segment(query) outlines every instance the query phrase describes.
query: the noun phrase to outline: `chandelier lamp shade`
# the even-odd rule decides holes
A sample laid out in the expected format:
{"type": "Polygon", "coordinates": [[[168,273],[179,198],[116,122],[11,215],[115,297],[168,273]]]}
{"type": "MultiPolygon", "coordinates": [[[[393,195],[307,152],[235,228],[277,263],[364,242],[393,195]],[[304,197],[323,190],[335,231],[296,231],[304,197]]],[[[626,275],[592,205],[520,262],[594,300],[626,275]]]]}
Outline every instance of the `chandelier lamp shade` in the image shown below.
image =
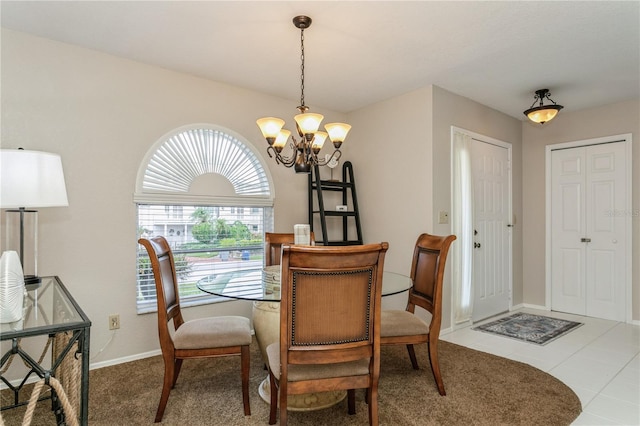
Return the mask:
{"type": "Polygon", "coordinates": [[[36,208],[68,206],[68,201],[61,159],[59,155],[45,152],[16,149],[0,149],[0,208],[5,209],[6,228],[5,239],[5,250],[15,250],[19,255],[20,262],[22,266],[25,284],[37,284],[41,281],[37,274],[37,212],[36,208]]]}
{"type": "Polygon", "coordinates": [[[535,92],[534,101],[530,108],[524,111],[524,113],[532,122],[542,124],[553,119],[564,106],[558,104],[550,98],[550,93],[548,89],[540,89],[535,92]],[[553,104],[544,105],[544,101],[546,99],[553,104]],[[539,105],[534,107],[537,101],[539,105]]]}
{"type": "Polygon", "coordinates": [[[326,132],[319,129],[324,116],[320,114],[308,112],[309,108],[305,105],[304,90],[305,79],[304,74],[305,67],[304,30],[308,28],[312,22],[311,18],[304,16],[297,16],[293,18],[293,25],[300,30],[301,60],[301,93],[300,104],[297,108],[300,114],[294,116],[297,137],[288,130],[284,129],[285,121],[275,117],[265,117],[257,120],[257,124],[268,144],[267,152],[271,158],[275,158],[276,163],[289,167],[294,167],[295,173],[309,173],[312,166],[318,165],[323,166],[330,162],[339,160],[341,153],[340,148],[351,128],[347,123],[329,123],[324,126],[326,132]],[[318,155],[328,137],[332,143],[334,150],[332,154],[320,159],[318,155]]]}

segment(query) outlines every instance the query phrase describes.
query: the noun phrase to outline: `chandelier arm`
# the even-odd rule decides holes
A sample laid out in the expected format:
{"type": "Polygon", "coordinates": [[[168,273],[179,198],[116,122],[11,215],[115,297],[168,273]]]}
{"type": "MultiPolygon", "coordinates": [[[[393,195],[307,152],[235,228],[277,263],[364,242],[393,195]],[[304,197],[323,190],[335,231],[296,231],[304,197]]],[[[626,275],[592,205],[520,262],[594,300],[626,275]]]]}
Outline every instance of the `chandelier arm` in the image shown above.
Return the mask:
{"type": "Polygon", "coordinates": [[[269,156],[269,158],[274,158],[274,154],[277,161],[277,154],[273,146],[268,146],[267,148],[267,152],[269,156]],[[273,151],[273,155],[272,153],[273,151]]]}
{"type": "Polygon", "coordinates": [[[276,164],[281,164],[285,166],[286,167],[291,167],[295,164],[296,156],[290,157],[286,157],[280,154],[271,146],[267,147],[267,152],[270,158],[274,158],[276,162],[276,164]]]}
{"type": "Polygon", "coordinates": [[[280,154],[276,154],[276,163],[284,166],[288,168],[291,168],[295,163],[296,157],[288,158],[282,157],[280,154]]]}
{"type": "Polygon", "coordinates": [[[315,156],[313,157],[316,159],[316,163],[320,166],[325,166],[334,160],[339,161],[339,158],[340,160],[342,154],[341,151],[336,149],[331,155],[328,159],[326,158],[323,160],[317,158],[319,157],[315,156]]]}

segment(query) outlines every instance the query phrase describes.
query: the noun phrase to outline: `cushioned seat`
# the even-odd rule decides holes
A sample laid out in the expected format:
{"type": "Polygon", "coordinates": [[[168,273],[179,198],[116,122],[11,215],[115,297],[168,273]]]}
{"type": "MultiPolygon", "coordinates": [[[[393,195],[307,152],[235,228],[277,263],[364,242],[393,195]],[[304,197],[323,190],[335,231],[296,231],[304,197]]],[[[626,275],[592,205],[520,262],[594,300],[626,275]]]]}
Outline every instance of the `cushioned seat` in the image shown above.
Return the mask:
{"type": "Polygon", "coordinates": [[[235,316],[221,316],[208,318],[196,319],[185,322],[175,333],[173,338],[175,349],[199,349],[215,347],[226,347],[250,345],[252,339],[249,319],[245,317],[235,316]]]}
{"type": "Polygon", "coordinates": [[[405,310],[384,310],[381,314],[381,335],[386,337],[412,335],[419,334],[428,334],[431,317],[430,315],[427,323],[412,313],[405,310]]]}
{"type": "MultiPolygon", "coordinates": [[[[288,374],[288,381],[293,382],[308,380],[365,375],[369,374],[369,358],[364,358],[356,361],[327,364],[310,364],[302,365],[290,364],[288,374]]],[[[279,343],[273,343],[266,348],[267,355],[273,366],[272,371],[276,377],[280,377],[280,347],[279,343]]]]}

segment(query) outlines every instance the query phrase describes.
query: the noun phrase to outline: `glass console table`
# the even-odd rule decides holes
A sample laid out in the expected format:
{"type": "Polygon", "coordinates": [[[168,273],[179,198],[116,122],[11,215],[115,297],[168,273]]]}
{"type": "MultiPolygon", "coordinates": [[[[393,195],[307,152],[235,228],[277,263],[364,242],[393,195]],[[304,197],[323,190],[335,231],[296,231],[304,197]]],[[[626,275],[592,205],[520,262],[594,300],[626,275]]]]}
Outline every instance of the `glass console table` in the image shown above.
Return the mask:
{"type": "MultiPolygon", "coordinates": [[[[75,410],[80,425],[88,425],[89,352],[91,322],[57,276],[43,277],[41,284],[27,286],[28,291],[24,304],[23,318],[17,322],[0,324],[0,337],[3,353],[0,363],[0,379],[13,393],[13,399],[11,403],[0,408],[4,410],[28,404],[28,400],[20,401],[20,390],[37,375],[37,381],[43,379],[45,384],[51,386],[51,378],[54,377],[62,386],[66,398],[75,410]],[[11,362],[20,359],[28,371],[17,385],[4,376],[5,371],[11,362]],[[47,336],[46,345],[40,354],[29,354],[23,340],[34,336],[47,336]],[[45,354],[50,350],[50,362],[45,362],[45,354]]],[[[61,396],[52,388],[50,397],[40,399],[51,398],[53,410],[58,424],[66,424],[65,413],[62,407],[61,396]]]]}

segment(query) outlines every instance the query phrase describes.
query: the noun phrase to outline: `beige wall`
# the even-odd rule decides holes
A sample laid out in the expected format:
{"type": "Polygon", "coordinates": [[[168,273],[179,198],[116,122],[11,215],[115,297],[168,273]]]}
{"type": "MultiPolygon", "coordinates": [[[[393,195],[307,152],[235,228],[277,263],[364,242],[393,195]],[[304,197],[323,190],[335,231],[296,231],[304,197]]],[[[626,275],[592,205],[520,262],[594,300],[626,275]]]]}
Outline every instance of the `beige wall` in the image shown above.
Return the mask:
{"type": "MultiPolygon", "coordinates": [[[[433,216],[432,196],[431,113],[431,88],[427,87],[367,107],[350,114],[347,119],[353,128],[345,147],[344,156],[353,162],[365,242],[388,241],[389,247],[385,260],[385,269],[408,275],[410,271],[412,253],[416,238],[421,232],[432,232],[433,216]]],[[[404,309],[407,299],[403,294],[382,299],[384,308],[404,309]]]]}
{"type": "Polygon", "coordinates": [[[640,136],[640,103],[637,99],[592,109],[572,112],[565,109],[552,121],[542,126],[523,123],[523,156],[526,160],[523,165],[524,211],[523,224],[525,245],[523,254],[524,262],[524,301],[529,304],[545,306],[545,147],[549,145],[628,133],[632,133],[633,143],[632,175],[633,188],[632,203],[633,253],[632,282],[633,320],[637,321],[640,317],[640,264],[638,260],[640,252],[640,217],[637,213],[640,209],[640,151],[637,147],[640,136]]]}
{"type": "MultiPolygon", "coordinates": [[[[275,231],[292,231],[294,223],[307,223],[307,178],[274,163],[265,153],[266,144],[255,123],[256,118],[267,115],[279,115],[292,124],[296,101],[282,99],[51,41],[12,31],[2,30],[2,147],[33,149],[61,154],[66,177],[69,207],[42,209],[40,213],[39,275],[59,275],[93,322],[90,351],[95,355],[109,340],[108,315],[119,313],[122,326],[109,346],[92,363],[143,353],[158,348],[156,315],[136,315],[136,209],[132,198],[138,169],[146,153],[159,138],[175,128],[194,123],[212,123],[231,129],[256,145],[272,177],[275,187],[275,231]]],[[[250,303],[228,302],[187,309],[186,318],[234,313],[250,316],[250,303]]],[[[328,121],[345,121],[344,115],[320,110],[328,121]]]]}
{"type": "Polygon", "coordinates": [[[431,171],[432,167],[431,124],[431,88],[428,87],[366,107],[348,115],[348,121],[354,127],[345,146],[344,156],[353,162],[359,203],[366,242],[388,241],[390,246],[385,261],[385,270],[408,274],[414,245],[418,233],[432,230],[433,216],[431,171]]]}
{"type": "MultiPolygon", "coordinates": [[[[358,190],[366,241],[387,240],[390,244],[385,268],[400,273],[409,273],[413,248],[417,236],[422,232],[450,234],[450,225],[437,224],[438,211],[451,211],[450,130],[452,125],[510,143],[513,147],[513,209],[518,218],[521,214],[521,125],[520,121],[466,98],[454,94],[436,86],[430,86],[379,103],[350,114],[348,118],[356,137],[350,141],[348,155],[355,163],[358,190]]],[[[522,303],[522,229],[516,226],[513,239],[514,255],[514,304],[522,303]]],[[[443,328],[451,327],[451,275],[448,269],[443,296],[443,328]]],[[[396,308],[403,308],[407,297],[401,295],[384,301],[385,305],[396,308]]]]}

